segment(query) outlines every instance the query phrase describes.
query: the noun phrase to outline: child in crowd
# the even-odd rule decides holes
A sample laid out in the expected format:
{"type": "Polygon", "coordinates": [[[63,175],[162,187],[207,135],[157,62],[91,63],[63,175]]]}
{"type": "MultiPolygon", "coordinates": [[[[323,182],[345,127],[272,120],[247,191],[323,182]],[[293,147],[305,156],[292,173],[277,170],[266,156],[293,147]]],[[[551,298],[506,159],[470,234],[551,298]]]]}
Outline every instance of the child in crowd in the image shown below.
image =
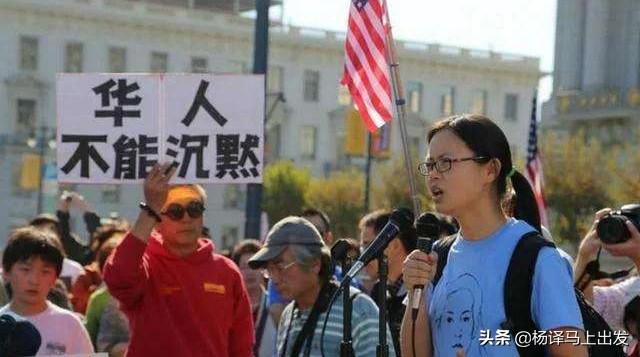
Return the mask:
{"type": "Polygon", "coordinates": [[[93,349],[89,337],[80,320],[71,312],[55,305],[47,300],[47,296],[55,284],[62,270],[63,254],[54,242],[56,238],[46,230],[41,230],[34,227],[25,227],[14,230],[11,234],[3,254],[3,279],[11,285],[12,293],[10,303],[0,309],[0,315],[9,314],[17,320],[27,320],[37,327],[42,339],[37,355],[75,354],[92,353],[93,349]]]}

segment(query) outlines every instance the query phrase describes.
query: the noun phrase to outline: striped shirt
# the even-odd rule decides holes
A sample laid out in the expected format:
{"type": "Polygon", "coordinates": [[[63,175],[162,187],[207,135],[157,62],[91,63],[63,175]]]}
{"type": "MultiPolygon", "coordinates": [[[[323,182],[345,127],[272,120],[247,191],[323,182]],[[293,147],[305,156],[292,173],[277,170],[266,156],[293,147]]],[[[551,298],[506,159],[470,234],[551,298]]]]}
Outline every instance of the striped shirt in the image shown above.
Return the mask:
{"type": "MultiPolygon", "coordinates": [[[[378,343],[378,308],[372,299],[355,288],[351,287],[351,296],[358,293],[352,301],[353,308],[352,313],[352,339],[355,356],[375,356],[378,343]]],[[[282,350],[287,339],[287,347],[286,356],[290,356],[292,348],[298,335],[310,313],[310,308],[302,311],[297,309],[293,313],[294,303],[290,302],[283,311],[278,330],[277,345],[277,357],[282,356],[282,350]]],[[[323,351],[325,357],[334,356],[340,356],[340,346],[342,339],[343,317],[343,299],[341,293],[329,311],[329,316],[324,335],[323,351]]],[[[326,313],[322,312],[319,316],[318,322],[315,329],[309,355],[311,357],[321,357],[321,335],[326,313]]],[[[388,325],[386,333],[390,357],[396,356],[388,325]]],[[[304,343],[301,354],[306,350],[306,342],[304,343]]]]}

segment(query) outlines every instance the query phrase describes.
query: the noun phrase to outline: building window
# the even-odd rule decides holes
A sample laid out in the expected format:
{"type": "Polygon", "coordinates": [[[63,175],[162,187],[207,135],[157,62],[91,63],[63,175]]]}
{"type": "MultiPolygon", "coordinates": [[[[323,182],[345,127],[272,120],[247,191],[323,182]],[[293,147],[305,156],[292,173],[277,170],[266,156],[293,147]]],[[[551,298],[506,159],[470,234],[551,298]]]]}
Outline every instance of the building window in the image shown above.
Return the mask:
{"type": "Polygon", "coordinates": [[[222,245],[222,249],[232,249],[238,241],[238,227],[234,226],[223,226],[222,229],[221,241],[222,245]]]}
{"type": "Polygon", "coordinates": [[[126,48],[120,47],[109,47],[109,71],[113,73],[121,73],[126,72],[126,48]]]}
{"type": "Polygon", "coordinates": [[[28,71],[32,71],[37,70],[38,62],[38,39],[34,37],[24,36],[20,36],[20,69],[28,71]]]}
{"type": "Polygon", "coordinates": [[[317,102],[319,99],[319,90],[320,74],[318,71],[306,70],[304,73],[304,100],[306,101],[317,102]]]}
{"type": "Polygon", "coordinates": [[[65,51],[65,55],[64,68],[65,72],[72,73],[78,73],[83,71],[83,43],[72,42],[66,44],[65,51]]]}
{"type": "Polygon", "coordinates": [[[351,96],[348,89],[349,88],[344,85],[340,85],[339,87],[338,94],[338,103],[341,105],[347,106],[351,104],[351,96]]]}
{"type": "Polygon", "coordinates": [[[300,151],[301,156],[306,159],[314,159],[316,155],[317,128],[313,126],[303,126],[301,129],[301,133],[300,137],[301,141],[300,146],[301,146],[300,151]]]}
{"type": "Polygon", "coordinates": [[[279,158],[281,155],[281,124],[274,124],[267,132],[267,138],[265,142],[265,156],[272,160],[279,158]]]}
{"type": "Polygon", "coordinates": [[[267,77],[267,91],[270,93],[279,93],[283,92],[283,66],[269,66],[267,77]]]}
{"type": "Polygon", "coordinates": [[[168,54],[163,52],[151,52],[151,58],[150,71],[153,73],[164,73],[168,71],[168,54]]]}
{"type": "Polygon", "coordinates": [[[454,115],[455,95],[455,87],[445,87],[441,96],[441,114],[445,116],[454,115]]]}
{"type": "Polygon", "coordinates": [[[518,95],[516,94],[506,94],[505,99],[505,110],[504,114],[505,116],[505,120],[510,121],[517,121],[518,103],[518,95]]]}
{"type": "Polygon", "coordinates": [[[121,186],[117,185],[104,185],[103,187],[101,197],[102,195],[102,202],[115,204],[120,203],[121,193],[121,186]]]}
{"type": "Polygon", "coordinates": [[[486,90],[474,90],[472,100],[470,111],[471,113],[476,114],[486,115],[487,111],[486,109],[487,103],[487,97],[488,95],[486,90]]]}
{"type": "Polygon", "coordinates": [[[208,62],[206,58],[202,57],[192,57],[191,60],[191,71],[194,73],[204,73],[208,72],[208,62]]]}
{"type": "Polygon", "coordinates": [[[16,122],[16,126],[15,130],[18,135],[23,135],[27,136],[35,134],[36,122],[36,101],[29,99],[17,99],[16,122]]]}
{"type": "Polygon", "coordinates": [[[237,209],[241,208],[242,198],[242,191],[238,185],[230,185],[225,188],[224,192],[223,201],[223,208],[228,209],[237,209]]]}
{"type": "Polygon", "coordinates": [[[422,102],[423,84],[419,82],[413,81],[409,81],[407,84],[407,92],[408,104],[410,112],[415,113],[420,113],[422,110],[422,102]]]}

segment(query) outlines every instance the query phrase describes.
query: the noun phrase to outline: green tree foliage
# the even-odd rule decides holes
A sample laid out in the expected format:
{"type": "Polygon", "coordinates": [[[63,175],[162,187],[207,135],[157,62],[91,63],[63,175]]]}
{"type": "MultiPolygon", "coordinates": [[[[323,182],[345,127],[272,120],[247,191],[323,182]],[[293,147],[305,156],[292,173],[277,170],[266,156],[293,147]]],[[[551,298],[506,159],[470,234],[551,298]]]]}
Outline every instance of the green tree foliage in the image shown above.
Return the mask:
{"type": "Polygon", "coordinates": [[[570,136],[561,136],[551,133],[544,135],[541,141],[541,151],[543,155],[543,164],[546,200],[551,212],[549,216],[553,235],[558,240],[579,241],[592,223],[593,216],[596,211],[611,204],[612,200],[609,194],[609,189],[611,182],[611,173],[615,168],[615,159],[605,152],[601,144],[596,139],[586,139],[582,131],[570,136]]]}
{"type": "Polygon", "coordinates": [[[309,188],[311,176],[308,170],[298,169],[291,161],[280,161],[266,165],[264,176],[263,208],[269,218],[270,224],[273,224],[281,219],[290,215],[298,215],[307,204],[305,195],[309,188]]]}
{"type": "MultiPolygon", "coordinates": [[[[406,171],[403,158],[399,157],[384,164],[379,166],[373,175],[375,179],[375,183],[372,190],[373,202],[372,209],[392,209],[400,207],[413,208],[408,177],[406,171]]],[[[421,211],[432,210],[432,202],[428,193],[425,177],[420,175],[415,168],[414,173],[418,196],[420,201],[421,211]]],[[[414,159],[417,156],[413,155],[414,159]]]]}
{"type": "Polygon", "coordinates": [[[636,131],[634,135],[630,136],[635,139],[624,143],[618,148],[614,150],[611,155],[617,159],[618,165],[615,171],[616,181],[611,187],[611,194],[616,208],[622,205],[630,203],[640,203],[640,149],[637,147],[640,142],[640,131],[636,131]]]}
{"type": "Polygon", "coordinates": [[[306,201],[310,207],[314,207],[323,211],[331,218],[333,235],[337,239],[348,237],[357,238],[358,231],[357,226],[359,220],[363,214],[364,190],[364,177],[362,173],[354,170],[334,172],[329,178],[312,179],[306,197],[306,201]]]}

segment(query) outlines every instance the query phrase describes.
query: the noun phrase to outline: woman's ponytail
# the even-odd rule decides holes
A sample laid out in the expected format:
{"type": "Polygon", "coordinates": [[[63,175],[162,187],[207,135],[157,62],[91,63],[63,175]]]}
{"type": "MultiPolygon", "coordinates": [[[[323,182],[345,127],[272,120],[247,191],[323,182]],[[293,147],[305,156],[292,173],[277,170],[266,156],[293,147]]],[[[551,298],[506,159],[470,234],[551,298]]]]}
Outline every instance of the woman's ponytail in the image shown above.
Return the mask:
{"type": "Polygon", "coordinates": [[[513,215],[515,218],[523,220],[540,232],[541,232],[541,226],[540,217],[535,196],[529,182],[522,174],[515,170],[510,171],[510,177],[515,194],[513,205],[513,215]]]}

